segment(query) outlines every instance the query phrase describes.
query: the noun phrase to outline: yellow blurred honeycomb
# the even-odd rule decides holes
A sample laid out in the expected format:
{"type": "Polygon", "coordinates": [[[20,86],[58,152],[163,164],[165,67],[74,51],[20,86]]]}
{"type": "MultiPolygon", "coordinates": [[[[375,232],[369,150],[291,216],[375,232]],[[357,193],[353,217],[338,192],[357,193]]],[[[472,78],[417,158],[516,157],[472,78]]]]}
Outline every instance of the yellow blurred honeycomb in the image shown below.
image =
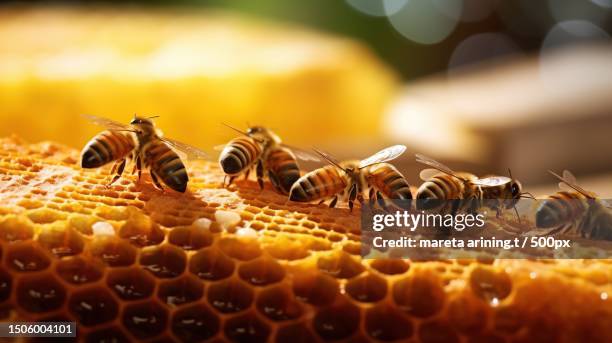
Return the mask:
{"type": "Polygon", "coordinates": [[[200,340],[302,342],[333,340],[356,342],[378,341],[439,342],[612,342],[612,265],[609,260],[532,261],[526,260],[446,260],[442,261],[362,260],[360,254],[359,212],[351,213],[345,208],[329,209],[324,206],[291,203],[268,188],[261,192],[253,181],[242,181],[228,189],[221,188],[222,175],[215,163],[195,164],[190,170],[192,181],[186,194],[156,192],[147,178],[137,185],[133,176],[125,176],[117,185],[107,188],[108,170],[82,170],[77,167],[78,151],[52,143],[27,144],[17,138],[0,139],[0,314],[4,321],[74,320],[78,322],[78,340],[91,342],[112,341],[196,341],[200,340]]]}

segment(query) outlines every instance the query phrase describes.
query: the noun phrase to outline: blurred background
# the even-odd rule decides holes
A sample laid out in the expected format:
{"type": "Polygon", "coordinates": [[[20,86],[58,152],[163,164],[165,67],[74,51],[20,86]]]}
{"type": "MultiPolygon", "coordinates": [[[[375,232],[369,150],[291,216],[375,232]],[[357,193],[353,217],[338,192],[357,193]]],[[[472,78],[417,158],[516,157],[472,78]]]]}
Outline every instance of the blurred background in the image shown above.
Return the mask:
{"type": "Polygon", "coordinates": [[[277,131],[290,145],[321,148],[340,158],[364,158],[389,144],[404,143],[410,151],[397,162],[411,183],[417,184],[419,167],[414,161],[413,152],[428,154],[456,168],[483,174],[507,174],[507,168],[534,192],[553,192],[555,183],[545,170],[573,170],[583,185],[605,197],[612,197],[612,0],[548,0],[536,1],[452,0],[232,1],[51,1],[3,2],[0,6],[0,136],[16,134],[30,141],[55,140],[80,149],[99,129],[80,117],[86,112],[126,122],[136,113],[162,116],[157,120],[166,135],[200,147],[216,157],[212,148],[236,136],[220,123],[246,128],[247,123],[265,125],[277,131]]]}

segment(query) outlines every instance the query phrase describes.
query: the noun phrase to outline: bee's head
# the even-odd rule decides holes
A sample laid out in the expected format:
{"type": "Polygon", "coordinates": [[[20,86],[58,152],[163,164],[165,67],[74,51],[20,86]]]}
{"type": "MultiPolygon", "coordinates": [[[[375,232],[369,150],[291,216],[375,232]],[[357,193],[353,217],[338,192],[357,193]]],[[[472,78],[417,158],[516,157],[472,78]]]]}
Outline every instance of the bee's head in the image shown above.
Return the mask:
{"type": "Polygon", "coordinates": [[[135,116],[130,123],[135,130],[137,135],[143,137],[147,137],[152,135],[156,133],[156,129],[154,123],[152,119],[153,117],[143,117],[135,116]]]}
{"type": "Polygon", "coordinates": [[[273,142],[280,143],[280,139],[275,133],[268,129],[262,126],[253,126],[248,128],[246,132],[248,136],[264,142],[273,142]]]}
{"type": "Polygon", "coordinates": [[[522,186],[520,182],[518,180],[512,179],[512,181],[508,184],[505,198],[509,200],[505,200],[506,208],[510,209],[515,206],[521,197],[522,193],[522,186]]]}

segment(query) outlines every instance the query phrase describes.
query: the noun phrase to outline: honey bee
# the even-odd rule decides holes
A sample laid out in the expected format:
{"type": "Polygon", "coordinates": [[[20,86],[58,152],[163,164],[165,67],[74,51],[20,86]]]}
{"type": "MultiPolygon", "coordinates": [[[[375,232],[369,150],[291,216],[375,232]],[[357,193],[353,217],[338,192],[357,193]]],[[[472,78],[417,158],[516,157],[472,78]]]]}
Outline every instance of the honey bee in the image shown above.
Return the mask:
{"type": "Polygon", "coordinates": [[[551,229],[547,234],[551,235],[559,233],[572,233],[577,234],[584,238],[608,240],[612,240],[612,214],[609,209],[610,205],[597,197],[595,193],[587,191],[578,185],[575,176],[569,171],[565,170],[561,176],[551,171],[548,172],[560,180],[559,185],[560,191],[550,196],[540,204],[536,212],[536,227],[540,229],[551,229]]]}
{"type": "Polygon", "coordinates": [[[247,180],[251,171],[255,167],[257,182],[262,190],[264,185],[264,178],[266,174],[276,191],[283,194],[289,194],[291,187],[300,177],[300,170],[296,159],[318,161],[317,157],[305,151],[283,144],[279,136],[269,129],[261,126],[254,126],[249,128],[244,132],[238,129],[227,126],[243,135],[232,140],[223,146],[219,158],[221,168],[229,179],[228,186],[239,176],[243,173],[247,180]]]}
{"type": "Polygon", "coordinates": [[[154,184],[158,189],[163,190],[160,180],[168,187],[178,192],[185,192],[189,179],[183,162],[177,153],[178,152],[189,158],[203,158],[207,155],[195,147],[170,139],[163,137],[161,131],[156,128],[152,119],[157,117],[143,117],[135,116],[128,126],[102,117],[87,115],[88,120],[107,129],[94,137],[87,143],[81,153],[81,168],[99,168],[111,162],[115,162],[112,168],[111,174],[115,174],[108,185],[110,186],[120,178],[125,168],[128,158],[135,161],[133,173],[137,171],[139,180],[141,176],[142,166],[148,168],[154,184]]]}
{"type": "Polygon", "coordinates": [[[393,160],[400,156],[407,148],[402,145],[395,145],[382,150],[364,160],[339,162],[330,156],[320,151],[314,150],[331,164],[312,171],[299,178],[292,187],[290,193],[290,200],[298,202],[308,202],[320,200],[322,203],[331,198],[330,207],[335,207],[340,196],[346,199],[352,212],[355,200],[363,201],[363,191],[369,189],[369,200],[372,201],[386,198],[405,208],[410,206],[412,198],[409,184],[401,173],[392,165],[386,162],[393,160]]]}
{"type": "Polygon", "coordinates": [[[417,191],[417,210],[436,210],[442,212],[446,211],[451,213],[464,212],[472,213],[483,207],[494,209],[499,217],[503,208],[507,209],[514,208],[520,221],[518,213],[515,206],[519,199],[531,193],[523,192],[521,182],[512,178],[510,171],[510,177],[500,176],[493,176],[480,178],[470,173],[460,172],[455,172],[445,165],[431,158],[417,154],[416,161],[434,168],[421,171],[420,177],[424,182],[417,191]],[[457,200],[450,202],[445,200],[457,200]]]}

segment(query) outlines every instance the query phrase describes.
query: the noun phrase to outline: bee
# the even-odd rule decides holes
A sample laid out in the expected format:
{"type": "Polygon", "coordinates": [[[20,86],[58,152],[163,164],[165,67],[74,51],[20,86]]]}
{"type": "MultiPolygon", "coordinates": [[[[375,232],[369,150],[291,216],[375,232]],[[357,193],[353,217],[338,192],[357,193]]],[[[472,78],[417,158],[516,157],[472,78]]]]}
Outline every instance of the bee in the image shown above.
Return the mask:
{"type": "Polygon", "coordinates": [[[230,128],[242,134],[223,146],[219,158],[221,168],[229,179],[227,186],[231,185],[235,179],[243,173],[247,180],[251,171],[255,168],[258,185],[262,190],[264,186],[264,175],[268,177],[275,190],[282,194],[288,195],[291,187],[300,177],[300,170],[297,159],[318,161],[318,158],[307,152],[283,144],[279,136],[271,130],[261,126],[252,126],[245,132],[227,125],[230,128]]]}
{"type": "Polygon", "coordinates": [[[168,187],[178,192],[185,193],[189,179],[185,167],[177,152],[184,154],[187,158],[203,158],[207,155],[195,147],[170,139],[163,137],[161,131],[155,127],[153,119],[157,117],[143,117],[135,116],[128,126],[109,119],[95,116],[87,115],[88,120],[107,129],[94,137],[87,143],[81,153],[80,164],[82,168],[98,168],[115,161],[110,174],[115,174],[108,185],[110,186],[122,176],[128,159],[135,161],[133,173],[137,171],[139,180],[141,176],[142,167],[148,168],[154,184],[158,189],[163,190],[160,180],[168,187]]]}
{"type": "Polygon", "coordinates": [[[503,208],[509,209],[514,208],[518,218],[520,219],[515,206],[519,199],[528,195],[532,196],[527,192],[522,192],[522,184],[512,176],[510,171],[510,177],[500,176],[492,176],[480,178],[470,173],[460,172],[455,172],[445,165],[431,158],[419,154],[415,156],[417,161],[433,168],[421,171],[420,177],[424,182],[417,191],[417,210],[436,210],[442,212],[447,211],[451,213],[464,212],[472,213],[483,207],[494,209],[499,217],[503,208]],[[450,202],[445,200],[457,200],[450,202]]]}
{"type": "Polygon", "coordinates": [[[584,238],[610,240],[612,240],[612,214],[609,209],[610,205],[597,197],[595,193],[586,190],[579,186],[574,175],[566,169],[561,176],[551,171],[548,172],[560,180],[559,185],[560,191],[550,196],[540,204],[536,212],[536,227],[540,229],[551,229],[547,234],[551,235],[559,233],[572,233],[577,234],[584,238]]]}
{"type": "Polygon", "coordinates": [[[329,208],[335,207],[340,196],[348,201],[349,209],[353,209],[355,200],[363,201],[364,190],[369,189],[368,197],[371,202],[375,200],[389,199],[402,207],[410,207],[412,196],[409,184],[401,173],[392,165],[386,162],[393,160],[400,156],[407,148],[402,145],[395,145],[382,150],[364,160],[339,162],[330,156],[320,151],[314,150],[331,164],[314,170],[304,175],[292,186],[289,197],[291,201],[302,202],[320,201],[321,204],[330,198],[329,208]]]}

